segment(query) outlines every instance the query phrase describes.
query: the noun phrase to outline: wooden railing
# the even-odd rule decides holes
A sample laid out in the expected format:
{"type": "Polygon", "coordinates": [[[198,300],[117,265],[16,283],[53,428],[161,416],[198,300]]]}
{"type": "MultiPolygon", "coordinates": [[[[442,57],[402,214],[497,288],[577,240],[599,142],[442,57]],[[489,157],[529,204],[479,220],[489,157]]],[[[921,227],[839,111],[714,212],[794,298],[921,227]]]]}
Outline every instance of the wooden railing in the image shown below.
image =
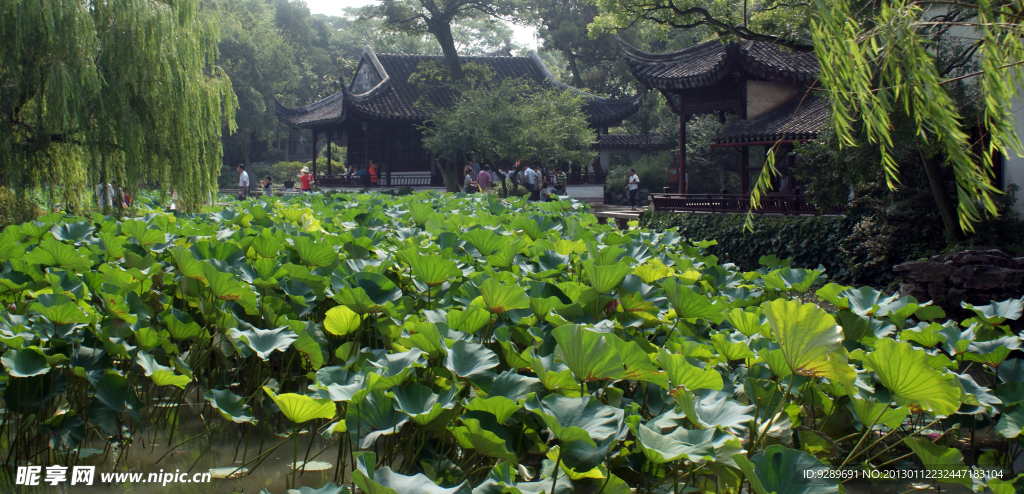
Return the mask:
{"type": "MultiPolygon", "coordinates": [[[[742,213],[746,213],[750,208],[749,196],[738,194],[651,194],[651,200],[655,211],[676,212],[742,213]]],[[[820,211],[806,201],[803,195],[791,195],[771,194],[761,197],[760,206],[754,212],[764,214],[798,215],[841,214],[845,211],[843,207],[834,207],[825,211],[820,211]]]]}
{"type": "Polygon", "coordinates": [[[382,174],[379,176],[376,184],[371,182],[369,175],[365,175],[360,177],[352,176],[340,176],[321,177],[317,179],[317,185],[324,187],[385,187],[418,186],[433,186],[431,172],[404,172],[400,174],[382,174]]]}
{"type": "Polygon", "coordinates": [[[588,172],[584,173],[567,173],[567,185],[580,185],[589,184],[600,185],[605,183],[607,173],[601,173],[588,172]]]}

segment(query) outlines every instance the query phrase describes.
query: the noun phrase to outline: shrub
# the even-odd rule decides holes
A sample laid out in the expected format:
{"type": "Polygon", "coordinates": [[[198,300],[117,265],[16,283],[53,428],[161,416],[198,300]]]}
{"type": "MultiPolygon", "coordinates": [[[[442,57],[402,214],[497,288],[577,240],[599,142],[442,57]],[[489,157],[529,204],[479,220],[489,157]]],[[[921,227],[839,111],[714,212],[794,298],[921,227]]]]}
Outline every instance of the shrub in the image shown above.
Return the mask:
{"type": "Polygon", "coordinates": [[[668,182],[668,169],[672,164],[672,153],[661,153],[652,155],[646,155],[628,165],[612,167],[609,171],[606,180],[606,190],[619,192],[624,190],[629,175],[628,171],[630,167],[634,167],[640,180],[640,188],[649,190],[653,193],[660,193],[663,187],[672,185],[668,182]]]}

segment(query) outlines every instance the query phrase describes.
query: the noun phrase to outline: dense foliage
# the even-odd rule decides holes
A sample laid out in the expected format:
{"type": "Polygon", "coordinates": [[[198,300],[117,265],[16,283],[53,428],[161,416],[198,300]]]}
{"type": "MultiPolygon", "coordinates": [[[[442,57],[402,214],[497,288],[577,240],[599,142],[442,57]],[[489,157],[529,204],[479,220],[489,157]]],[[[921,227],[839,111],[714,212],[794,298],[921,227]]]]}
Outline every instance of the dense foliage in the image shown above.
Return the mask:
{"type": "Polygon", "coordinates": [[[195,209],[210,196],[220,170],[222,125],[229,131],[234,129],[233,117],[237,102],[228,77],[216,65],[216,26],[200,12],[199,1],[117,0],[86,2],[15,0],[0,3],[0,86],[0,172],[4,185],[19,193],[44,185],[50,196],[73,208],[86,202],[95,183],[121,181],[133,193],[145,182],[159,182],[168,190],[176,190],[182,208],[195,209]]]}
{"type": "Polygon", "coordinates": [[[1008,357],[1021,342],[1002,325],[1021,316],[1020,300],[971,308],[977,315],[961,323],[943,320],[942,311],[911,298],[823,283],[820,274],[768,258],[765,268],[745,272],[704,252],[713,242],[692,243],[671,232],[615,231],[574,202],[528,203],[481,195],[420,194],[395,198],[378,194],[252,201],[193,215],[153,212],[135,220],[51,215],[0,233],[0,273],[3,411],[0,452],[20,463],[74,462],[83,445],[112,451],[118,459],[135,444],[209,442],[227,431],[254,439],[257,431],[280,432],[286,440],[261,448],[236,468],[251,468],[308,429],[313,447],[335,462],[335,481],[379,493],[630,492],[629,485],[645,492],[839,492],[838,479],[802,481],[797,472],[830,468],[941,468],[960,473],[947,481],[978,489],[1015,489],[1010,464],[1024,426],[1022,359],[1008,357]],[[187,439],[173,437],[180,403],[192,403],[204,416],[205,432],[187,439]]]}

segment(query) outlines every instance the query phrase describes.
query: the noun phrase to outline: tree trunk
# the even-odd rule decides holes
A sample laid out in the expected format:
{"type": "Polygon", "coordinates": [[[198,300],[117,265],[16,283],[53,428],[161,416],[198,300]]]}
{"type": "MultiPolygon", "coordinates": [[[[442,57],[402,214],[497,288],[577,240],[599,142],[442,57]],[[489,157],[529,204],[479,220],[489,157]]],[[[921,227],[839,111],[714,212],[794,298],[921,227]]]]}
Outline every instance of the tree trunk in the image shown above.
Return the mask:
{"type": "Polygon", "coordinates": [[[939,152],[929,158],[925,157],[922,152],[921,157],[933,194],[936,204],[948,235],[955,242],[962,242],[965,237],[958,221],[956,209],[947,191],[941,167],[942,156],[939,152]]]}
{"type": "Polygon", "coordinates": [[[459,184],[459,174],[456,168],[456,161],[447,158],[443,156],[439,156],[435,161],[436,166],[439,168],[444,183],[448,192],[460,192],[461,190],[459,184]]]}
{"type": "Polygon", "coordinates": [[[577,63],[575,54],[569,49],[567,49],[562,52],[566,57],[569,63],[570,72],[571,72],[573,80],[573,86],[577,88],[583,88],[583,83],[577,63]]]}
{"type": "Polygon", "coordinates": [[[431,19],[427,21],[428,31],[435,36],[440,45],[444,57],[453,81],[458,81],[464,79],[464,73],[455,47],[454,40],[451,30],[450,22],[431,19]]]}

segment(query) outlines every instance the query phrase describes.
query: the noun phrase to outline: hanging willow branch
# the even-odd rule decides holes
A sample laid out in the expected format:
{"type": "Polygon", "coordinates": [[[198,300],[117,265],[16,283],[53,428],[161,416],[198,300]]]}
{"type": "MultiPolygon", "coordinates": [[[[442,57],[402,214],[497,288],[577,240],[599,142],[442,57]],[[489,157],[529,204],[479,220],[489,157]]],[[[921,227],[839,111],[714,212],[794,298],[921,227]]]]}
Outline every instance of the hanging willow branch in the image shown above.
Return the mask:
{"type": "Polygon", "coordinates": [[[71,208],[86,202],[95,183],[119,180],[129,192],[136,192],[145,183],[176,191],[182,209],[197,209],[215,189],[222,159],[221,136],[224,125],[233,133],[237,100],[227,75],[215,65],[218,34],[215,22],[205,20],[198,0],[97,0],[90,2],[68,2],[60,0],[3,0],[0,9],[0,107],[0,185],[23,191],[31,187],[46,186],[71,208]]]}

